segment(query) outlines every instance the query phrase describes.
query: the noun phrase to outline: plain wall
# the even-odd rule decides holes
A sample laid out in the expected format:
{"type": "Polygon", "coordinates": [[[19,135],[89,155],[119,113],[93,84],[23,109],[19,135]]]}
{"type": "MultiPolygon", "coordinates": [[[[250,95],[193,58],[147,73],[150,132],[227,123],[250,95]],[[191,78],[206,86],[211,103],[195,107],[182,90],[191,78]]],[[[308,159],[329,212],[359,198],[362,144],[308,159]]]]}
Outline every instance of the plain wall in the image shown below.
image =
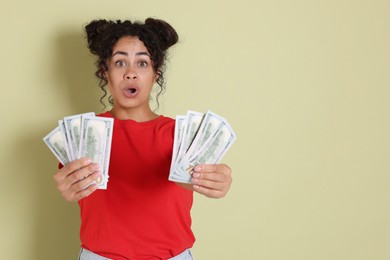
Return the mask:
{"type": "Polygon", "coordinates": [[[2,110],[1,137],[0,259],[65,259],[76,259],[80,242],[78,236],[79,216],[77,204],[65,202],[56,190],[52,176],[56,172],[57,162],[42,140],[61,117],[90,111],[101,112],[102,108],[98,101],[101,94],[94,76],[94,59],[87,50],[82,27],[94,18],[130,19],[161,18],[172,24],[180,35],[180,43],[171,50],[167,73],[167,89],[158,113],[173,117],[190,109],[200,111],[211,110],[227,118],[239,137],[223,161],[233,168],[233,185],[227,197],[216,201],[196,194],[193,212],[193,226],[197,241],[193,251],[197,260],[232,259],[303,260],[390,260],[390,162],[390,102],[390,0],[292,1],[288,0],[218,1],[201,0],[193,1],[135,1],[123,0],[101,1],[81,1],[2,1],[0,11],[1,90],[2,110]]]}

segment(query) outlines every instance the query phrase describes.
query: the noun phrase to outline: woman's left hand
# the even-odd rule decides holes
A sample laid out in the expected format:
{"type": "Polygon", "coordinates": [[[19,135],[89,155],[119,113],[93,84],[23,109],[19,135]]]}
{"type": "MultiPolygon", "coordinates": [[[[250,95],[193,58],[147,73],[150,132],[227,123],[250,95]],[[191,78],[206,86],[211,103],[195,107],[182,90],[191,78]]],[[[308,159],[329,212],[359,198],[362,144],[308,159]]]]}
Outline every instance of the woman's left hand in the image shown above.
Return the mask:
{"type": "Polygon", "coordinates": [[[229,190],[232,182],[231,171],[230,167],[224,164],[216,164],[210,165],[197,165],[194,169],[192,176],[193,190],[210,198],[221,198],[225,196],[229,190]]]}

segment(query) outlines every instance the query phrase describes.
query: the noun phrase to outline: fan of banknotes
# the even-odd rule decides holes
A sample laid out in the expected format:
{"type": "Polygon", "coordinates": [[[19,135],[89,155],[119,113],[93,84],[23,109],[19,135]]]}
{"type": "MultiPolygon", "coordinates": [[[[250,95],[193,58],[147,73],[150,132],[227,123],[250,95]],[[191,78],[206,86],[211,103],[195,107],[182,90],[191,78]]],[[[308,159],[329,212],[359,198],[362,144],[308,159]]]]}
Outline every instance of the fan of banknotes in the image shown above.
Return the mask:
{"type": "Polygon", "coordinates": [[[42,139],[63,166],[70,162],[83,157],[88,157],[100,165],[102,175],[98,182],[98,189],[106,189],[109,176],[108,172],[110,157],[113,126],[114,121],[113,118],[96,117],[94,112],[87,113],[69,116],[58,121],[58,126],[42,139]]]}
{"type": "MultiPolygon", "coordinates": [[[[219,162],[237,138],[232,128],[224,118],[210,111],[203,113],[189,110],[186,115],[180,115],[176,116],[176,123],[174,133],[174,139],[172,161],[169,176],[170,181],[185,183],[191,183],[191,177],[195,166],[199,164],[214,164],[219,162]]],[[[100,165],[102,176],[98,183],[98,189],[106,189],[109,176],[109,167],[113,126],[114,122],[113,118],[96,117],[94,112],[68,116],[58,121],[58,126],[42,139],[63,166],[70,162],[83,157],[88,157],[100,165]]]]}
{"type": "Polygon", "coordinates": [[[169,180],[176,182],[187,183],[191,183],[191,179],[194,167],[200,164],[215,164],[219,162],[229,149],[236,139],[236,136],[232,128],[224,118],[208,110],[206,114],[194,111],[188,111],[186,115],[180,115],[176,116],[176,122],[174,134],[174,140],[172,160],[170,169],[169,180]]]}

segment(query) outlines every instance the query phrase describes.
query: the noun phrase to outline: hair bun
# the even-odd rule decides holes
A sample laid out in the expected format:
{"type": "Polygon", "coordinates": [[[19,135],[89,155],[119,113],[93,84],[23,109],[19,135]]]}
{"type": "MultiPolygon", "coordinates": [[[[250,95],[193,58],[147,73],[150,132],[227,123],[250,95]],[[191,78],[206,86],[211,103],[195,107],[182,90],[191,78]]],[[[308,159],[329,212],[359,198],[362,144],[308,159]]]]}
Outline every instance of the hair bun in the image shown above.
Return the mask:
{"type": "Polygon", "coordinates": [[[165,21],[158,19],[151,18],[147,18],[145,21],[145,26],[157,36],[160,40],[162,45],[160,46],[164,49],[162,50],[166,50],[170,47],[178,42],[179,38],[177,33],[173,27],[165,21]]]}
{"type": "Polygon", "coordinates": [[[109,33],[115,25],[115,23],[114,22],[101,19],[102,20],[95,20],[89,23],[85,28],[87,38],[88,46],[91,52],[91,53],[96,54],[101,50],[102,46],[101,46],[105,39],[111,34],[109,33]]]}

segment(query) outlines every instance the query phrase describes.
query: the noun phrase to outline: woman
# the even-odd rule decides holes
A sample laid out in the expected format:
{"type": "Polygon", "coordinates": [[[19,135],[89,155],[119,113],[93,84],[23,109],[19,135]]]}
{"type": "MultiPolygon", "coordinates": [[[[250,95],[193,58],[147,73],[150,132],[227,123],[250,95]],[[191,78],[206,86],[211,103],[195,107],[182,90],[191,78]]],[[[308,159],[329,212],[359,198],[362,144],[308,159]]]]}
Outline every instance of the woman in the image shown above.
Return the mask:
{"type": "Polygon", "coordinates": [[[96,74],[100,80],[100,86],[106,95],[105,86],[109,86],[111,110],[98,116],[114,118],[114,124],[109,171],[110,177],[107,190],[97,190],[97,185],[92,183],[100,177],[99,165],[92,163],[88,157],[71,162],[60,169],[54,176],[57,187],[63,197],[69,201],[78,201],[81,214],[81,225],[80,236],[82,244],[80,259],[192,259],[190,249],[195,241],[191,228],[190,212],[193,200],[193,191],[212,198],[219,198],[225,196],[229,189],[232,181],[230,168],[224,164],[196,166],[191,184],[181,184],[168,181],[169,170],[171,161],[175,123],[173,119],[156,114],[151,108],[148,100],[155,82],[159,88],[157,99],[164,89],[164,65],[167,50],[178,41],[178,34],[169,24],[161,20],[149,18],[143,22],[94,20],[85,27],[90,51],[98,57],[96,74]]]}

